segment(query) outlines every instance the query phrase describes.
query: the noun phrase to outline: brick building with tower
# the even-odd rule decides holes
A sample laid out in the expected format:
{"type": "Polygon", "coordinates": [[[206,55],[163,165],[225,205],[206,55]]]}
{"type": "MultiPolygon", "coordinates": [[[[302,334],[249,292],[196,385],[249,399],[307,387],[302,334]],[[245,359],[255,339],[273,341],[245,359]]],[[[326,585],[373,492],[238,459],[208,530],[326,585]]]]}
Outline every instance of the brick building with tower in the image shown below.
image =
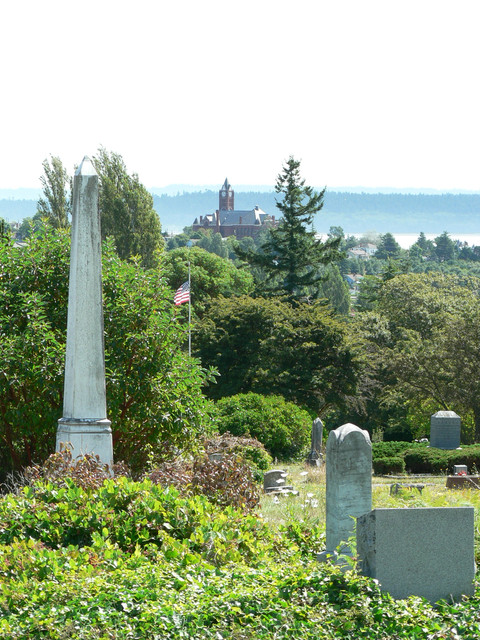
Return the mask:
{"type": "Polygon", "coordinates": [[[269,215],[257,206],[250,210],[235,210],[234,203],[234,191],[226,178],[223,185],[219,191],[219,205],[215,213],[209,214],[196,218],[193,224],[193,230],[209,230],[220,233],[224,237],[235,235],[238,239],[249,236],[254,236],[262,229],[276,225],[275,216],[269,215]]]}

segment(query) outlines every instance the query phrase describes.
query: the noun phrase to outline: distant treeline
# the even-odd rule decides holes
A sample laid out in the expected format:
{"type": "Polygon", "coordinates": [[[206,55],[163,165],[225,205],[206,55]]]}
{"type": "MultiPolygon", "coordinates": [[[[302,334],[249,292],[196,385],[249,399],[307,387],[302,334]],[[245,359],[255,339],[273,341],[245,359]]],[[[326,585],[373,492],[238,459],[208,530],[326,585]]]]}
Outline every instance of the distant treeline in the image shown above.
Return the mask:
{"type": "MultiPolygon", "coordinates": [[[[326,191],[324,209],[316,218],[315,224],[317,231],[326,232],[332,226],[341,226],[347,233],[354,234],[372,230],[382,233],[415,233],[422,231],[429,233],[441,233],[446,230],[452,233],[480,233],[480,194],[379,194],[326,191]]],[[[180,193],[174,196],[166,195],[154,195],[154,206],[159,215],[164,230],[178,231],[193,224],[196,217],[214,212],[218,206],[218,191],[205,191],[180,193]]],[[[273,192],[252,192],[235,192],[235,209],[248,210],[256,206],[273,215],[277,215],[276,201],[277,195],[273,192]]],[[[0,199],[0,217],[10,221],[20,221],[35,214],[37,204],[35,200],[0,199]]]]}
{"type": "MultiPolygon", "coordinates": [[[[326,191],[323,211],[317,216],[315,224],[318,231],[326,232],[332,226],[342,226],[347,233],[361,233],[371,229],[380,232],[404,233],[424,231],[430,233],[441,233],[446,230],[452,233],[480,233],[480,194],[470,194],[416,195],[412,194],[375,194],[326,191]]],[[[191,225],[196,217],[214,212],[218,205],[218,191],[205,191],[193,193],[185,193],[174,196],[154,196],[154,206],[158,213],[164,229],[178,229],[191,225]]],[[[278,211],[275,205],[277,195],[273,192],[237,192],[235,196],[235,208],[247,210],[257,205],[266,212],[275,215],[278,211]]]]}

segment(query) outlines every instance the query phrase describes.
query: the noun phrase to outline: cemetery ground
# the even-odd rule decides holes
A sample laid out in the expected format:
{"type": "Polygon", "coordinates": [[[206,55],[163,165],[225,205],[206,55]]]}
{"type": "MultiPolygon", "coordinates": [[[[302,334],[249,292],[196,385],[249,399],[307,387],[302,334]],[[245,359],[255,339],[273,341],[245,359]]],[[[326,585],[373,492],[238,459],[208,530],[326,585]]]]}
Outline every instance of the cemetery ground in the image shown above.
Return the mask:
{"type": "MultiPolygon", "coordinates": [[[[286,467],[288,481],[299,494],[282,496],[262,495],[259,507],[248,511],[217,505],[202,495],[192,495],[145,480],[138,483],[124,477],[79,486],[70,479],[57,482],[43,480],[0,497],[0,639],[87,639],[109,640],[182,638],[226,640],[269,639],[333,639],[350,638],[395,639],[480,638],[480,592],[457,603],[440,602],[433,606],[418,596],[395,601],[371,579],[315,561],[315,553],[325,545],[325,476],[324,469],[289,463],[286,467]]],[[[391,496],[390,485],[403,479],[373,476],[373,507],[474,506],[478,518],[480,491],[445,489],[445,476],[422,478],[423,491],[407,489],[391,496]]],[[[476,563],[480,564],[480,533],[476,522],[476,563]]]]}

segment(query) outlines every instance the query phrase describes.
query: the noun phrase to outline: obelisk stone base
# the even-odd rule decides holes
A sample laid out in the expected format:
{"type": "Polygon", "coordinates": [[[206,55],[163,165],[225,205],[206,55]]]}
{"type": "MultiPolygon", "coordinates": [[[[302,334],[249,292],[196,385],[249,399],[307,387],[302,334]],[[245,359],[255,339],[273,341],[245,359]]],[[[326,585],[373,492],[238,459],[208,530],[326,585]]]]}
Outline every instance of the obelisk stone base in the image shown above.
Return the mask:
{"type": "Polygon", "coordinates": [[[89,419],[60,418],[58,422],[56,445],[56,451],[60,451],[64,447],[68,446],[72,451],[72,455],[74,459],[78,456],[89,454],[98,455],[100,460],[103,464],[108,464],[111,469],[113,462],[113,452],[111,422],[107,419],[96,420],[89,419]]]}

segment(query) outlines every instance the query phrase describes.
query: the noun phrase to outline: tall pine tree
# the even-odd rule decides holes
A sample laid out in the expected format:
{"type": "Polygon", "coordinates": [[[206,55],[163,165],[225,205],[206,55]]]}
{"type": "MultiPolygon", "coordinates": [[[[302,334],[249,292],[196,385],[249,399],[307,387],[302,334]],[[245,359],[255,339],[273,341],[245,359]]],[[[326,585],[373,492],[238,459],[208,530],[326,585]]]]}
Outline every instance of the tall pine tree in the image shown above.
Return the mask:
{"type": "Polygon", "coordinates": [[[325,191],[315,192],[312,187],[306,185],[300,174],[300,163],[291,156],[278,176],[275,191],[283,197],[275,203],[281,214],[278,226],[269,229],[267,240],[260,246],[258,251],[238,251],[239,256],[255,267],[259,267],[265,278],[261,285],[267,293],[278,295],[287,295],[290,300],[297,300],[306,296],[315,298],[321,295],[320,281],[324,277],[320,266],[334,262],[340,257],[339,246],[341,237],[331,237],[325,243],[317,238],[313,225],[315,214],[322,210],[325,191]]]}

